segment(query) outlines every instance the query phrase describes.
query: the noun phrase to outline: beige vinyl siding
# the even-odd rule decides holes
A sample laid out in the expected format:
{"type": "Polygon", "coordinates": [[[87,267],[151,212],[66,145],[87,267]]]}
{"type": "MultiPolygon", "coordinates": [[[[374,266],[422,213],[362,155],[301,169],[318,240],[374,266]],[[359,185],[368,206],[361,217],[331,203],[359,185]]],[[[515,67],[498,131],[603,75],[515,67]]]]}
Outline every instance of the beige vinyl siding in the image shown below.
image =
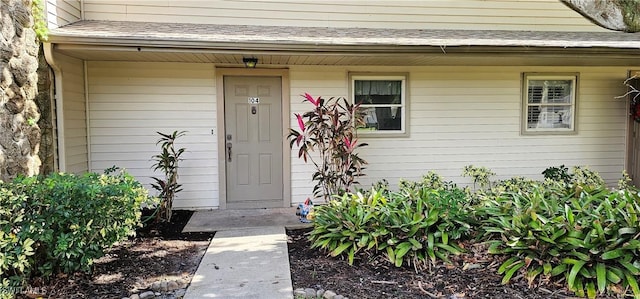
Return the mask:
{"type": "Polygon", "coordinates": [[[46,0],[46,7],[48,28],[52,29],[56,28],[81,20],[81,0],[46,0]]]}
{"type": "Polygon", "coordinates": [[[63,114],[63,123],[59,130],[64,130],[63,134],[64,146],[64,171],[71,173],[80,173],[88,171],[86,112],[84,70],[83,61],[78,59],[61,54],[55,54],[55,62],[61,71],[63,92],[62,96],[63,114]]]}
{"type": "MultiPolygon", "coordinates": [[[[365,67],[344,68],[339,67],[292,67],[290,74],[292,92],[292,113],[300,113],[309,109],[309,103],[301,103],[302,98],[298,96],[307,92],[317,96],[345,96],[348,91],[348,72],[409,72],[409,113],[408,124],[410,136],[406,138],[360,138],[370,144],[361,154],[369,163],[361,182],[366,187],[381,179],[386,179],[395,186],[400,178],[417,179],[432,170],[460,184],[471,184],[469,178],[460,177],[464,165],[487,166],[497,173],[496,179],[524,176],[540,180],[542,171],[549,166],[568,165],[587,165],[600,172],[607,182],[613,184],[619,178],[625,164],[626,101],[613,98],[626,92],[621,82],[626,78],[627,68],[599,67],[365,67]],[[521,76],[523,72],[579,72],[577,108],[577,134],[557,136],[543,135],[521,136],[521,76]]],[[[313,184],[310,179],[314,168],[297,159],[295,148],[292,152],[292,202],[299,202],[310,196],[313,184]]],[[[291,125],[296,126],[296,120],[291,117],[291,125]]]]}
{"type": "Polygon", "coordinates": [[[176,130],[187,131],[186,135],[177,141],[176,146],[187,148],[183,156],[184,160],[180,162],[179,181],[183,186],[183,191],[179,193],[174,203],[174,208],[213,208],[219,206],[217,148],[216,123],[216,98],[214,74],[214,66],[210,64],[112,62],[102,62],[90,61],[88,65],[88,74],[90,107],[89,112],[91,139],[91,170],[99,172],[114,165],[125,169],[149,187],[152,176],[162,176],[151,169],[153,162],[150,157],[159,153],[159,147],[155,144],[159,137],[156,132],[170,133],[176,130]]]}
{"type": "Polygon", "coordinates": [[[185,1],[181,0],[155,1],[144,1],[84,0],[85,20],[108,20],[154,22],[254,25],[266,25],[320,27],[349,27],[415,29],[471,29],[563,31],[600,31],[604,30],[588,21],[556,0],[517,0],[483,1],[479,0],[433,1],[336,1],[282,0],[278,1],[240,0],[185,1]]]}

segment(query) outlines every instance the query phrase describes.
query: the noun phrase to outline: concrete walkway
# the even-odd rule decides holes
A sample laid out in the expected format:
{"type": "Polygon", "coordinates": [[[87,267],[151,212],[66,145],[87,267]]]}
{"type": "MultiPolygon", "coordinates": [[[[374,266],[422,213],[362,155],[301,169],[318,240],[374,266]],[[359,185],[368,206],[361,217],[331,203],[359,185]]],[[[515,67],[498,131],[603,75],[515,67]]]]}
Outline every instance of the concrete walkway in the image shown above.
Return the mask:
{"type": "Polygon", "coordinates": [[[193,278],[184,298],[188,299],[211,298],[263,298],[267,299],[276,298],[293,298],[293,292],[290,271],[285,227],[298,227],[309,226],[300,223],[295,215],[295,209],[276,209],[275,211],[253,210],[229,211],[216,211],[196,212],[183,231],[217,231],[206,252],[193,278]]]}

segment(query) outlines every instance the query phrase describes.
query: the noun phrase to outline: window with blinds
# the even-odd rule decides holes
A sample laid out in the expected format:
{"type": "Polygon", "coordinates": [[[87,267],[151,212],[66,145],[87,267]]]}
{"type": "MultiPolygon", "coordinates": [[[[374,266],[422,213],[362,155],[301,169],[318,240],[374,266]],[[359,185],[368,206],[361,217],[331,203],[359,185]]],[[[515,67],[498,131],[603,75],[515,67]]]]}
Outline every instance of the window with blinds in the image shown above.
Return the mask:
{"type": "Polygon", "coordinates": [[[350,79],[351,98],[354,103],[360,104],[360,109],[364,119],[364,125],[358,129],[359,133],[378,135],[387,133],[390,134],[402,134],[406,133],[406,79],[406,75],[368,75],[351,75],[350,79]]]}
{"type": "Polygon", "coordinates": [[[523,82],[526,95],[523,95],[524,99],[524,132],[575,132],[575,117],[576,89],[577,75],[533,75],[525,74],[523,82]]]}

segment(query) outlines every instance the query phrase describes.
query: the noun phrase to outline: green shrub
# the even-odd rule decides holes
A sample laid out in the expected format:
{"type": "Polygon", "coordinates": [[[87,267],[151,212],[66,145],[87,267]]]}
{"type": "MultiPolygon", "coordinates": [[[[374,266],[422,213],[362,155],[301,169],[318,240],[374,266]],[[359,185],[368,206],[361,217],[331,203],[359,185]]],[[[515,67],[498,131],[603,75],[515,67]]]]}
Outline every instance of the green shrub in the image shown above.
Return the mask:
{"type": "Polygon", "coordinates": [[[31,213],[28,209],[28,197],[24,194],[20,194],[20,190],[19,186],[6,188],[4,184],[0,184],[0,271],[2,278],[0,282],[0,298],[12,298],[15,292],[7,291],[13,288],[17,289],[23,284],[23,278],[29,275],[31,271],[33,263],[33,255],[35,254],[33,237],[37,236],[40,230],[34,230],[32,226],[28,226],[24,225],[25,220],[29,217],[31,213]]]}
{"type": "Polygon", "coordinates": [[[591,190],[606,187],[606,184],[597,172],[591,170],[587,167],[583,166],[573,166],[571,172],[564,164],[557,167],[549,167],[542,172],[545,179],[557,182],[558,183],[564,183],[568,188],[572,188],[579,194],[581,190],[586,188],[588,192],[591,190]]]}
{"type": "Polygon", "coordinates": [[[450,241],[460,239],[471,231],[469,207],[465,192],[449,183],[445,184],[432,176],[426,176],[422,182],[401,182],[401,192],[389,192],[385,189],[373,190],[365,195],[361,193],[344,195],[340,198],[330,201],[328,205],[316,207],[315,214],[314,228],[310,235],[313,247],[328,250],[332,256],[346,254],[351,265],[357,252],[386,255],[390,262],[399,267],[405,264],[413,264],[416,269],[439,259],[447,261],[448,255],[461,253],[462,249],[450,241]],[[435,185],[440,186],[440,189],[429,188],[435,185]]]}
{"type": "Polygon", "coordinates": [[[69,174],[52,174],[44,178],[19,178],[10,183],[1,184],[2,199],[0,247],[0,261],[3,284],[19,285],[31,276],[38,275],[45,278],[55,273],[61,272],[70,273],[78,270],[89,271],[94,259],[103,256],[105,249],[135,233],[135,229],[140,223],[140,207],[147,199],[147,190],[129,174],[123,172],[116,175],[102,175],[90,173],[80,176],[69,174]]]}
{"type": "Polygon", "coordinates": [[[345,194],[340,198],[333,199],[326,205],[314,206],[314,228],[310,235],[312,243],[312,248],[321,248],[329,251],[331,256],[338,256],[346,252],[349,264],[353,264],[355,254],[362,250],[369,250],[376,247],[378,243],[388,232],[385,227],[380,225],[380,209],[389,202],[382,192],[374,190],[365,197],[362,193],[352,194],[345,194]]]}
{"type": "Polygon", "coordinates": [[[476,189],[479,185],[480,189],[485,189],[491,187],[491,183],[490,178],[496,174],[489,169],[485,167],[479,167],[472,165],[468,165],[463,168],[462,177],[471,177],[474,184],[474,189],[476,189]]]}
{"type": "Polygon", "coordinates": [[[563,182],[567,184],[570,184],[574,178],[573,174],[569,173],[569,170],[564,164],[557,167],[549,167],[545,169],[542,173],[545,179],[554,180],[554,181],[563,182]]]}
{"type": "Polygon", "coordinates": [[[561,183],[547,183],[525,192],[506,192],[492,199],[484,202],[480,213],[485,215],[481,228],[490,240],[490,253],[506,254],[508,258],[499,269],[499,273],[503,275],[503,283],[506,283],[520,271],[532,286],[536,280],[545,281],[554,278],[563,278],[569,289],[581,296],[586,295],[591,298],[608,290],[622,292],[628,287],[636,298],[640,298],[637,281],[640,277],[640,223],[638,219],[640,204],[638,194],[627,190],[611,191],[603,187],[595,188],[598,180],[593,180],[593,173],[587,173],[576,186],[589,186],[578,193],[561,183]]]}
{"type": "Polygon", "coordinates": [[[347,254],[350,264],[358,253],[385,255],[396,266],[413,264],[416,269],[439,259],[447,261],[450,254],[458,254],[463,250],[456,246],[455,240],[476,236],[489,244],[489,253],[504,255],[504,261],[498,270],[506,284],[513,279],[526,279],[531,286],[540,283],[564,283],[579,296],[595,297],[606,292],[633,294],[634,298],[640,298],[638,282],[640,278],[640,194],[637,189],[628,186],[628,178],[623,177],[620,190],[609,190],[598,173],[583,167],[569,168],[562,166],[545,169],[545,181],[539,181],[518,177],[501,181],[489,182],[492,173],[488,168],[467,166],[464,173],[482,187],[474,191],[469,188],[461,189],[451,182],[446,182],[436,173],[430,172],[419,181],[401,181],[397,192],[390,191],[385,180],[370,192],[346,195],[316,209],[316,222],[310,237],[314,247],[326,248],[333,256],[347,254]]]}
{"type": "Polygon", "coordinates": [[[460,189],[447,190],[443,189],[439,190],[422,187],[403,193],[396,193],[392,195],[393,200],[384,208],[380,218],[381,225],[385,225],[389,232],[386,243],[381,243],[378,250],[386,250],[388,259],[398,267],[404,263],[428,266],[428,261],[434,262],[438,259],[448,261],[448,254],[460,254],[462,249],[450,241],[459,239],[469,231],[471,227],[467,217],[469,213],[465,204],[467,195],[460,189]]]}

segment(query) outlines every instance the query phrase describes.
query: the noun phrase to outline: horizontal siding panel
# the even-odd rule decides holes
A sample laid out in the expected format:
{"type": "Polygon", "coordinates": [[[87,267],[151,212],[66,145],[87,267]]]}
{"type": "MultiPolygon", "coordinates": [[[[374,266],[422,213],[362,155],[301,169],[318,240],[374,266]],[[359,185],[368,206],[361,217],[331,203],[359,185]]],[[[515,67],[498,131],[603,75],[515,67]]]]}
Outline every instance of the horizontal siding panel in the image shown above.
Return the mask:
{"type": "MultiPolygon", "coordinates": [[[[92,135],[92,144],[104,145],[115,144],[152,144],[155,149],[155,144],[158,139],[158,135],[154,134],[153,135],[133,136],[122,135],[120,136],[113,135],[107,136],[96,136],[92,135]]],[[[188,144],[209,144],[212,142],[207,138],[203,138],[203,136],[193,136],[188,134],[182,138],[181,137],[181,142],[188,144]]],[[[216,136],[211,136],[211,140],[216,140],[216,136]]]]}
{"type": "MultiPolygon", "coordinates": [[[[106,93],[92,93],[92,104],[101,104],[106,103],[118,105],[120,103],[130,103],[130,97],[136,97],[136,103],[157,103],[161,104],[168,103],[179,103],[182,105],[187,105],[191,103],[200,104],[202,100],[203,95],[199,94],[183,95],[159,94],[117,94],[117,95],[106,93]]],[[[215,105],[210,105],[209,109],[216,109],[215,105]]]]}
{"type": "MultiPolygon", "coordinates": [[[[120,144],[100,144],[93,142],[92,138],[92,152],[96,154],[105,153],[110,153],[114,152],[121,151],[132,153],[138,153],[141,155],[146,154],[150,154],[149,156],[157,154],[157,147],[151,147],[147,144],[143,143],[136,144],[132,143],[120,144]]],[[[189,143],[189,147],[188,151],[192,153],[203,152],[210,154],[211,148],[210,143],[189,143]]]]}
{"type": "Polygon", "coordinates": [[[127,77],[125,81],[120,78],[111,78],[107,77],[98,85],[111,85],[116,84],[126,86],[128,85],[133,86],[145,85],[146,86],[164,86],[168,85],[177,86],[184,86],[186,87],[191,86],[195,87],[204,86],[211,84],[212,79],[203,79],[195,77],[191,73],[187,77],[188,72],[182,72],[185,76],[183,77],[177,77],[183,74],[172,73],[172,78],[152,77],[146,77],[144,78],[134,77],[130,74],[122,75],[127,77]]]}
{"type": "Polygon", "coordinates": [[[154,88],[144,85],[89,85],[89,93],[110,94],[125,94],[132,95],[136,94],[167,95],[181,96],[184,95],[208,95],[215,94],[215,86],[195,86],[186,88],[181,86],[151,86],[154,88]]]}
{"type": "Polygon", "coordinates": [[[64,168],[66,172],[79,173],[88,171],[88,152],[85,97],[84,84],[84,66],[81,60],[57,53],[55,58],[62,72],[62,82],[63,90],[62,99],[63,103],[64,127],[60,129],[64,130],[64,147],[65,163],[64,168]]]}
{"type": "Polygon", "coordinates": [[[412,126],[438,125],[443,126],[451,125],[452,126],[459,126],[463,124],[476,125],[516,125],[520,123],[520,117],[516,115],[512,116],[490,117],[456,117],[458,118],[450,117],[433,117],[429,118],[425,117],[420,117],[420,113],[414,113],[410,115],[413,117],[409,120],[412,126]]]}
{"type": "MultiPolygon", "coordinates": [[[[124,145],[122,151],[114,153],[100,152],[93,152],[92,157],[92,161],[101,161],[118,160],[127,161],[133,156],[145,156],[150,157],[148,161],[153,165],[151,157],[158,154],[159,148],[157,148],[153,151],[129,151],[128,146],[124,145]]],[[[196,165],[202,160],[211,160],[216,157],[212,157],[210,149],[207,151],[201,151],[197,152],[190,150],[185,151],[182,157],[184,160],[179,164],[185,167],[192,164],[196,165]]],[[[213,161],[211,162],[203,162],[209,167],[217,167],[217,162],[213,161]]],[[[175,144],[179,147],[185,147],[181,144],[175,144]]],[[[205,167],[205,164],[201,165],[205,167]]]]}
{"type": "MultiPolygon", "coordinates": [[[[115,165],[116,166],[126,170],[135,175],[138,179],[142,180],[149,177],[153,176],[157,176],[157,173],[151,172],[151,168],[147,165],[140,165],[140,167],[131,167],[124,162],[118,163],[109,163],[109,161],[98,161],[96,162],[92,162],[92,170],[97,172],[101,172],[106,169],[115,165]]],[[[188,175],[199,176],[213,176],[217,178],[218,173],[217,169],[197,168],[190,168],[188,175]]],[[[184,175],[181,172],[180,176],[184,175]]]]}
{"type": "MultiPolygon", "coordinates": [[[[315,20],[320,22],[341,23],[362,23],[366,27],[379,27],[378,23],[385,23],[385,26],[390,26],[394,23],[404,24],[408,23],[419,24],[444,24],[451,23],[453,18],[458,18],[456,23],[460,25],[465,24],[475,24],[508,25],[513,24],[524,25],[533,24],[539,21],[542,16],[555,25],[575,25],[576,19],[566,18],[566,14],[559,11],[555,16],[543,15],[527,17],[529,10],[505,10],[500,12],[507,14],[512,12],[512,15],[496,15],[487,10],[457,10],[453,11],[449,8],[443,9],[406,12],[392,13],[384,13],[381,6],[377,12],[366,9],[360,12],[346,13],[339,11],[324,14],[323,19],[315,20]]],[[[154,17],[165,18],[172,18],[178,22],[178,18],[189,16],[200,19],[204,23],[226,20],[230,23],[235,23],[234,19],[242,17],[238,14],[233,18],[229,17],[240,12],[244,12],[244,17],[252,18],[265,25],[277,20],[300,21],[305,21],[304,14],[299,11],[287,11],[278,6],[271,9],[260,10],[254,6],[249,12],[245,9],[236,9],[232,10],[216,8],[207,9],[199,6],[192,7],[185,7],[177,6],[167,7],[147,5],[142,6],[132,5],[127,7],[127,16],[137,15],[148,18],[154,17]],[[260,15],[250,15],[259,11],[260,15]]]]}
{"type": "Polygon", "coordinates": [[[46,6],[46,10],[48,26],[51,29],[63,26],[81,20],[81,5],[79,0],[47,0],[45,4],[46,6]]]}
{"type": "Polygon", "coordinates": [[[550,166],[565,165],[588,165],[597,170],[600,166],[607,166],[622,163],[621,159],[601,159],[593,160],[583,159],[559,158],[557,159],[545,159],[546,166],[540,166],[540,160],[502,160],[478,159],[459,161],[435,162],[424,162],[402,163],[400,162],[392,164],[370,164],[367,170],[368,176],[373,176],[374,171],[391,172],[400,169],[404,172],[417,171],[421,171],[424,175],[429,170],[434,170],[452,168],[457,169],[461,172],[464,166],[468,165],[485,166],[491,169],[510,168],[537,167],[543,170],[550,166]]]}
{"type": "Polygon", "coordinates": [[[86,135],[81,135],[83,136],[73,137],[66,137],[65,135],[65,147],[75,147],[73,146],[85,147],[86,149],[87,142],[86,135]]]}
{"type": "MultiPolygon", "coordinates": [[[[530,136],[515,136],[510,138],[492,139],[466,140],[453,139],[451,140],[429,140],[426,148],[435,149],[443,149],[458,150],[467,148],[484,147],[491,148],[495,151],[501,149],[512,152],[516,151],[525,152],[523,149],[528,149],[532,147],[541,147],[545,148],[559,145],[572,147],[586,150],[592,146],[614,146],[623,145],[625,142],[618,137],[606,136],[600,136],[591,138],[583,137],[577,137],[574,135],[563,135],[543,137],[535,137],[535,134],[530,136]]],[[[406,151],[413,151],[419,153],[425,149],[424,141],[404,138],[392,139],[383,139],[361,138],[360,141],[369,143],[369,146],[362,150],[366,152],[372,151],[374,147],[381,150],[393,150],[401,152],[406,151]]]]}
{"type": "MultiPolygon", "coordinates": [[[[128,128],[134,126],[141,128],[149,128],[166,127],[175,128],[175,130],[185,130],[190,127],[181,120],[172,120],[160,119],[146,120],[143,124],[137,119],[123,119],[115,123],[109,120],[91,119],[90,122],[91,127],[98,128],[102,127],[123,128],[128,128]]],[[[215,132],[216,126],[216,122],[209,117],[198,119],[192,118],[190,121],[191,126],[206,127],[210,127],[215,132]]]]}
{"type": "Polygon", "coordinates": [[[68,173],[80,174],[86,172],[87,167],[88,167],[86,162],[83,162],[75,164],[71,163],[67,163],[66,170],[67,174],[68,173]]]}
{"type": "Polygon", "coordinates": [[[65,152],[67,156],[68,161],[76,161],[74,162],[69,162],[72,163],[86,162],[86,159],[87,149],[85,145],[81,145],[77,146],[72,145],[66,147],[66,151],[65,152]]]}
{"type": "Polygon", "coordinates": [[[213,66],[188,63],[146,63],[120,62],[114,63],[88,62],[89,84],[89,120],[91,135],[91,166],[93,170],[101,170],[115,165],[126,169],[142,182],[148,185],[151,181],[150,177],[160,175],[150,169],[153,164],[152,156],[158,154],[160,150],[156,143],[159,138],[157,131],[168,133],[178,130],[187,131],[186,135],[178,140],[175,146],[187,149],[180,164],[180,182],[183,186],[183,190],[175,200],[174,207],[196,207],[199,202],[201,207],[215,207],[219,206],[218,191],[219,187],[218,178],[215,81],[213,66]]]}
{"type": "MultiPolygon", "coordinates": [[[[470,164],[489,167],[498,174],[494,179],[504,179],[514,176],[524,176],[538,179],[542,178],[541,172],[548,167],[562,165],[587,165],[600,172],[608,183],[616,183],[625,164],[626,134],[626,103],[613,97],[625,92],[621,83],[626,75],[626,68],[598,67],[477,67],[412,67],[394,71],[409,72],[408,109],[408,136],[396,138],[376,138],[360,136],[360,141],[369,143],[368,147],[362,148],[360,156],[369,161],[364,177],[359,179],[365,187],[378,180],[386,179],[394,186],[400,178],[418,179],[432,169],[448,179],[464,185],[471,184],[470,179],[461,176],[462,168],[470,164]],[[577,133],[568,135],[521,135],[522,111],[521,79],[524,72],[540,73],[563,72],[580,73],[576,120],[577,133]]],[[[346,74],[365,70],[358,69],[311,67],[293,67],[290,74],[293,95],[313,89],[313,95],[348,94],[346,74]],[[333,86],[326,91],[324,86],[333,86]]],[[[297,148],[292,150],[292,186],[293,202],[300,202],[310,195],[314,184],[310,179],[314,169],[297,158],[297,148]]],[[[298,103],[292,99],[292,113],[300,113],[310,109],[309,105],[298,103]]],[[[394,72],[386,67],[368,67],[365,71],[394,72]]],[[[296,120],[291,117],[291,125],[296,127],[296,120]]]]}
{"type": "MultiPolygon", "coordinates": [[[[200,199],[186,199],[178,200],[173,204],[174,209],[217,209],[218,207],[217,203],[210,200],[211,196],[209,192],[204,194],[193,194],[190,198],[195,198],[197,195],[200,199]]],[[[180,196],[186,197],[181,194],[180,196]]]]}
{"type": "MultiPolygon", "coordinates": [[[[100,154],[95,160],[92,153],[92,161],[98,168],[102,169],[104,168],[99,166],[106,166],[107,169],[111,165],[115,165],[128,168],[133,168],[137,169],[150,168],[154,163],[150,155],[141,155],[140,153],[136,153],[136,155],[123,153],[118,155],[112,154],[113,158],[109,158],[109,156],[105,154],[100,154]]],[[[180,162],[180,170],[186,175],[192,175],[190,172],[190,168],[209,168],[214,169],[218,166],[216,161],[210,161],[213,157],[208,157],[207,159],[197,160],[190,160],[186,158],[180,162]]]]}
{"type": "MultiPolygon", "coordinates": [[[[67,138],[82,137],[86,137],[87,135],[86,129],[87,128],[66,126],[65,133],[65,137],[67,138]]],[[[86,139],[82,144],[82,145],[86,145],[86,139]]],[[[70,140],[69,141],[70,143],[74,143],[70,140]]],[[[78,139],[81,140],[83,139],[78,139]]]]}
{"type": "MultiPolygon", "coordinates": [[[[177,107],[187,110],[193,110],[204,111],[212,113],[215,113],[215,104],[209,103],[202,103],[196,102],[186,103],[175,101],[178,103],[155,103],[152,108],[157,111],[175,111],[177,107]]],[[[91,109],[103,111],[119,111],[123,110],[130,111],[145,111],[149,110],[149,103],[115,102],[109,103],[108,101],[103,103],[93,103],[91,109]]]]}
{"type": "MultiPolygon", "coordinates": [[[[389,153],[378,155],[371,155],[364,152],[361,157],[370,162],[368,168],[374,168],[386,166],[392,167],[395,165],[404,167],[403,163],[435,163],[438,161],[445,161],[448,163],[454,163],[459,162],[463,163],[468,162],[471,164],[479,163],[471,161],[478,161],[491,162],[492,166],[496,162],[523,162],[527,160],[523,160],[523,152],[511,153],[476,153],[472,151],[464,152],[465,153],[444,151],[439,153],[435,152],[424,153],[417,155],[409,155],[403,151],[401,156],[393,158],[393,164],[388,164],[376,163],[376,161],[382,160],[386,160],[389,153]]],[[[539,151],[527,153],[527,159],[536,162],[542,160],[547,160],[552,161],[554,156],[557,156],[564,160],[566,155],[571,155],[573,160],[583,161],[598,160],[612,156],[616,156],[619,151],[625,149],[622,147],[614,148],[607,151],[580,152],[570,151],[551,152],[547,151],[539,151]]]]}
{"type": "Polygon", "coordinates": [[[117,2],[110,0],[84,2],[85,18],[99,20],[153,21],[161,20],[165,22],[219,24],[336,27],[414,28],[419,29],[485,29],[587,31],[604,31],[558,2],[550,0],[540,1],[392,1],[330,1],[316,2],[299,0],[295,1],[160,1],[117,2]]]}
{"type": "MultiPolygon", "coordinates": [[[[520,106],[520,102],[516,100],[505,103],[483,102],[478,101],[474,102],[464,103],[464,109],[467,109],[475,111],[480,110],[517,110],[520,106]]],[[[410,107],[412,111],[413,110],[417,111],[428,110],[426,111],[459,110],[460,108],[460,103],[454,102],[420,102],[418,103],[411,103],[410,107]]],[[[421,98],[415,98],[416,101],[421,98]]]]}
{"type": "MultiPolygon", "coordinates": [[[[450,93],[441,95],[436,95],[432,94],[431,90],[427,89],[423,91],[416,92],[416,89],[412,89],[413,92],[422,95],[418,96],[415,95],[411,96],[411,100],[423,99],[428,100],[429,104],[443,104],[452,103],[453,105],[468,104],[475,104],[479,105],[490,104],[513,104],[515,99],[519,99],[519,95],[516,93],[500,94],[496,94],[496,91],[487,91],[488,94],[481,94],[479,90],[467,96],[464,96],[460,94],[451,95],[450,93]]],[[[505,91],[501,89],[501,93],[505,91]]]]}

